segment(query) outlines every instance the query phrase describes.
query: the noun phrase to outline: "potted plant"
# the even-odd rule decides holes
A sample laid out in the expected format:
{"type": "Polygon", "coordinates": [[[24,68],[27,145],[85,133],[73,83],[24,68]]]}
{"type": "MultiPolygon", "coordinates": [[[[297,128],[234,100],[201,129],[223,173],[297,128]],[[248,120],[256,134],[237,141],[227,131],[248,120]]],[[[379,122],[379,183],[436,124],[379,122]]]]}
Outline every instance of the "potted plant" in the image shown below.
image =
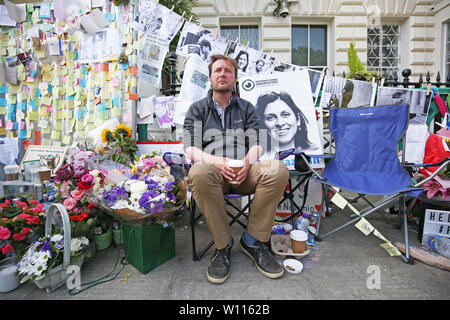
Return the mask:
{"type": "Polygon", "coordinates": [[[42,216],[45,210],[43,205],[37,201],[31,199],[29,203],[18,201],[5,200],[0,206],[0,292],[8,292],[16,289],[19,285],[19,281],[16,274],[17,267],[16,266],[18,259],[20,259],[26,250],[27,246],[43,234],[43,227],[42,216]]]}
{"type": "Polygon", "coordinates": [[[350,47],[347,52],[348,60],[348,66],[350,71],[347,78],[352,79],[371,82],[374,77],[377,81],[382,78],[377,72],[373,71],[368,71],[357,55],[357,52],[355,48],[355,43],[350,41],[350,47]]]}
{"type": "Polygon", "coordinates": [[[101,210],[97,210],[96,218],[95,235],[94,237],[96,245],[96,250],[104,250],[110,247],[112,243],[113,237],[113,231],[112,226],[113,218],[109,214],[104,212],[101,210]]]}

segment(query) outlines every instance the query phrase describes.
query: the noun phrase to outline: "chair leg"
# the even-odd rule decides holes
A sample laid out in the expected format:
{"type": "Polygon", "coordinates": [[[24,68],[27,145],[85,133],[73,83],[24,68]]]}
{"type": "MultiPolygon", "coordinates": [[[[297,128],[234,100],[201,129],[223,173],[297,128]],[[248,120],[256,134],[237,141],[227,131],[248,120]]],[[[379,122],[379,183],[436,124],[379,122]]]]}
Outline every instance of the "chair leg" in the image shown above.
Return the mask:
{"type": "Polygon", "coordinates": [[[195,229],[195,225],[196,221],[195,216],[196,204],[194,199],[192,197],[190,207],[190,222],[191,230],[192,244],[192,248],[193,260],[195,261],[199,261],[200,259],[197,254],[196,249],[195,229]]]}
{"type": "Polygon", "coordinates": [[[400,211],[403,212],[403,225],[404,229],[405,247],[405,256],[401,255],[401,257],[405,263],[412,265],[414,264],[414,260],[411,256],[410,258],[409,245],[408,229],[407,220],[407,213],[405,201],[405,195],[402,195],[401,199],[400,197],[400,211]]]}

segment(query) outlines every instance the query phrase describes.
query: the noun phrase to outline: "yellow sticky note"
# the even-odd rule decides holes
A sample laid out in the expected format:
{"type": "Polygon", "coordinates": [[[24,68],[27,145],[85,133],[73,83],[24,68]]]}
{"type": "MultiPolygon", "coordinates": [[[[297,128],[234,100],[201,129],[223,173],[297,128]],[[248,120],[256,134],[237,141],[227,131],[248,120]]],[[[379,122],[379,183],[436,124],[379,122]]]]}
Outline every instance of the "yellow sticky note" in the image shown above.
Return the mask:
{"type": "Polygon", "coordinates": [[[336,194],[332,197],[331,201],[341,209],[345,208],[345,207],[348,203],[348,201],[339,194],[338,193],[334,193],[336,194]]]}
{"type": "Polygon", "coordinates": [[[61,142],[59,141],[53,141],[52,144],[52,146],[56,146],[59,147],[61,146],[61,142]]]}
{"type": "Polygon", "coordinates": [[[398,249],[389,242],[384,243],[379,245],[386,250],[390,255],[391,256],[397,256],[401,255],[401,254],[398,249]]]}
{"type": "Polygon", "coordinates": [[[62,121],[56,121],[54,124],[54,130],[60,131],[64,131],[63,130],[64,125],[62,121]]]}
{"type": "Polygon", "coordinates": [[[49,64],[44,64],[42,67],[44,72],[49,72],[53,70],[52,66],[49,64]]]}
{"type": "Polygon", "coordinates": [[[48,118],[48,113],[47,108],[43,107],[42,107],[38,109],[39,111],[39,116],[43,117],[44,118],[48,118]]]}
{"type": "Polygon", "coordinates": [[[41,103],[44,105],[50,106],[52,103],[52,98],[47,96],[45,97],[43,97],[41,103]]]}
{"type": "Polygon", "coordinates": [[[71,142],[71,137],[67,135],[63,137],[63,139],[62,144],[65,145],[69,145],[71,142]]]}
{"type": "Polygon", "coordinates": [[[31,122],[32,121],[37,121],[38,119],[38,114],[37,112],[29,111],[27,115],[31,122]]]}
{"type": "Polygon", "coordinates": [[[58,110],[57,112],[56,110],[56,120],[63,120],[64,118],[64,112],[62,110],[58,110]]]}
{"type": "Polygon", "coordinates": [[[359,222],[355,224],[355,227],[358,228],[361,232],[367,236],[368,235],[374,230],[374,228],[365,218],[361,218],[359,222]]]}
{"type": "Polygon", "coordinates": [[[374,235],[382,240],[386,242],[390,242],[376,229],[374,231],[374,235]]]}
{"type": "Polygon", "coordinates": [[[51,134],[51,139],[54,140],[60,140],[61,132],[56,130],[53,130],[51,134]]]}
{"type": "Polygon", "coordinates": [[[46,138],[43,138],[41,141],[41,145],[48,146],[52,145],[51,144],[51,140],[46,138]]]}

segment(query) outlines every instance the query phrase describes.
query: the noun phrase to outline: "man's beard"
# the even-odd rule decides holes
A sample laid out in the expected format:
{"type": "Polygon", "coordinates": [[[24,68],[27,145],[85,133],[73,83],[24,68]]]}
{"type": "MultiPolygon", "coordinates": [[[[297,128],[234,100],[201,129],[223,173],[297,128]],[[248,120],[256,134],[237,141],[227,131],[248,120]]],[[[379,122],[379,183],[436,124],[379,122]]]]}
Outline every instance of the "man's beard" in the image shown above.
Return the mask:
{"type": "Polygon", "coordinates": [[[213,88],[213,91],[220,93],[227,93],[232,91],[232,88],[218,88],[220,89],[213,88]]]}

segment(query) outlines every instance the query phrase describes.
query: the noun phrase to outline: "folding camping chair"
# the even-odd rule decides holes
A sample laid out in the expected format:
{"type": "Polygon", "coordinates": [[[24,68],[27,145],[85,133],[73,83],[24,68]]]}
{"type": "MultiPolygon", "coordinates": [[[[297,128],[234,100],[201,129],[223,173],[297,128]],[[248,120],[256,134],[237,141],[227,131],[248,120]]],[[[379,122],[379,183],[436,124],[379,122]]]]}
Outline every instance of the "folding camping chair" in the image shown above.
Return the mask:
{"type": "MultiPolygon", "coordinates": [[[[334,158],[327,164],[322,176],[310,166],[305,156],[299,152],[295,151],[296,157],[303,160],[310,170],[314,173],[312,179],[321,183],[325,189],[324,194],[332,187],[336,187],[366,195],[384,195],[385,197],[362,211],[357,217],[329,232],[324,235],[319,236],[320,218],[317,226],[316,239],[320,241],[332,234],[360,220],[366,216],[398,201],[400,210],[399,215],[403,213],[403,223],[405,243],[405,256],[401,254],[403,261],[413,265],[413,260],[409,255],[407,217],[407,211],[405,203],[406,196],[418,197],[422,191],[419,186],[431,179],[450,162],[449,158],[438,164],[422,165],[420,166],[441,166],[433,175],[417,184],[413,184],[409,175],[404,166],[404,152],[401,164],[397,155],[397,144],[404,134],[408,125],[409,111],[409,105],[394,105],[363,108],[353,108],[331,109],[330,116],[330,129],[336,144],[336,152],[334,158]]],[[[403,147],[405,147],[405,139],[403,139],[403,147]]]]}
{"type": "MultiPolygon", "coordinates": [[[[229,224],[230,226],[235,223],[239,224],[242,228],[246,229],[247,225],[239,219],[242,216],[248,219],[248,213],[247,211],[250,207],[252,202],[251,195],[243,194],[225,194],[224,197],[225,205],[233,208],[237,212],[226,211],[227,215],[231,218],[229,224]],[[233,202],[233,199],[243,198],[248,196],[248,201],[246,205],[241,208],[237,207],[233,202]]],[[[203,249],[198,252],[197,247],[195,225],[202,216],[202,213],[196,214],[196,204],[195,200],[192,196],[189,207],[191,233],[192,239],[192,252],[194,261],[199,261],[206,252],[213,246],[214,242],[212,239],[203,249]]],[[[167,152],[163,156],[163,160],[170,166],[172,175],[177,179],[184,179],[188,172],[190,167],[185,158],[184,154],[167,152]]]]}

